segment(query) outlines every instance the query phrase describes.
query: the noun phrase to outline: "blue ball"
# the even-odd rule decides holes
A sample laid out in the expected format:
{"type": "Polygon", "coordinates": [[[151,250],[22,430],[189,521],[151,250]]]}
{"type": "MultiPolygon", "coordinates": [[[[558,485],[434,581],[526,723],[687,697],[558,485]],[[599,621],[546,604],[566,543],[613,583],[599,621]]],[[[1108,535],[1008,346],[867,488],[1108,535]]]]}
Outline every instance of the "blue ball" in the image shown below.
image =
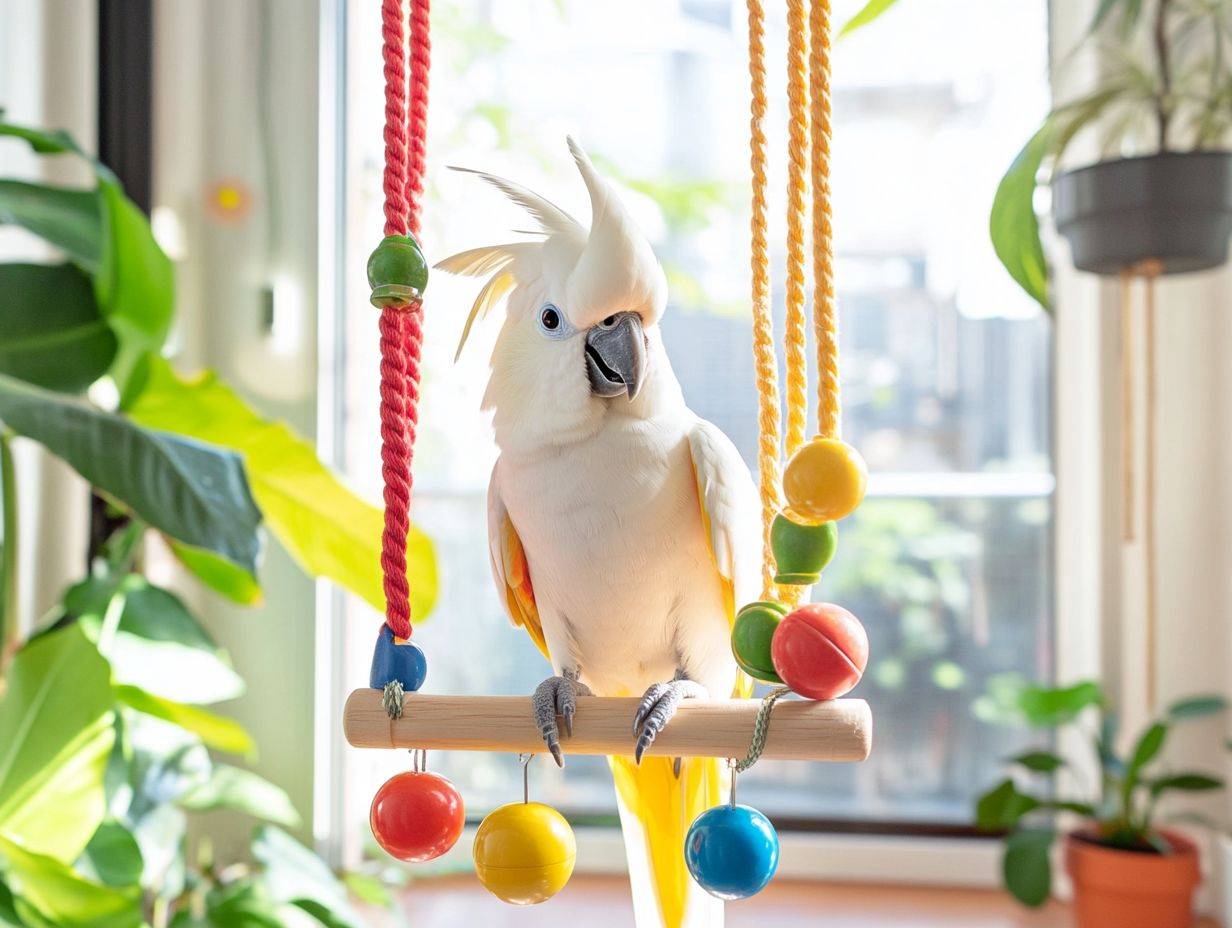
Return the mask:
{"type": "Polygon", "coordinates": [[[705,811],[695,820],[686,836],[685,857],[690,873],[700,886],[713,896],[730,901],[748,898],[763,889],[775,872],[779,856],[779,841],[773,826],[761,812],[744,805],[722,805],[705,811]]]}
{"type": "Polygon", "coordinates": [[[401,682],[404,692],[414,692],[421,688],[426,678],[427,668],[426,656],[420,647],[408,641],[398,642],[388,625],[383,625],[374,650],[370,676],[370,687],[383,690],[385,685],[395,679],[401,682]]]}

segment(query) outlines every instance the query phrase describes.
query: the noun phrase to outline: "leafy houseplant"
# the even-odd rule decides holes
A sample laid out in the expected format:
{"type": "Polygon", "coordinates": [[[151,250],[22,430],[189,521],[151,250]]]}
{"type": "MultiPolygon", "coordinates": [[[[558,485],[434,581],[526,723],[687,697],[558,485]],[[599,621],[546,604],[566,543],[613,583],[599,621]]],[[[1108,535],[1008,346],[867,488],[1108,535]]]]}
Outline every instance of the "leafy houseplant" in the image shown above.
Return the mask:
{"type": "Polygon", "coordinates": [[[1232,123],[1232,0],[1101,0],[1084,43],[1097,43],[1109,63],[1096,91],[1055,108],[1017,156],[997,188],[990,216],[990,233],[996,253],[1013,278],[1046,309],[1048,276],[1033,199],[1041,179],[1050,177],[1057,228],[1070,240],[1077,268],[1109,275],[1151,263],[1163,274],[1216,267],[1225,261],[1232,227],[1232,152],[1224,150],[1232,123]],[[1103,120],[1109,127],[1100,149],[1109,160],[1059,175],[1050,174],[1077,134],[1103,120]],[[1121,158],[1146,136],[1154,153],[1121,158]]]}
{"type": "MultiPolygon", "coordinates": [[[[212,372],[184,379],[160,354],[174,318],[173,267],[154,240],[147,221],[109,170],[86,155],[68,135],[6,124],[0,119],[0,141],[19,139],[41,155],[81,157],[92,166],[96,186],[78,189],[0,179],[0,224],[20,226],[54,246],[67,260],[57,264],[0,264],[0,503],[3,513],[0,624],[0,927],[275,926],[304,919],[331,926],[358,926],[344,887],[321,861],[277,826],[298,826],[299,817],[283,790],[217,755],[253,756],[253,739],[235,720],[205,707],[239,696],[245,687],[226,654],[174,593],[151,584],[144,574],[146,540],[158,533],[186,570],[235,603],[252,604],[262,598],[257,573],[262,529],[267,529],[308,573],[329,578],[383,608],[378,558],[381,512],[343,487],[306,443],[281,424],[266,421],[212,372]],[[10,446],[16,435],[34,441],[76,470],[109,505],[112,527],[98,537],[89,572],[22,642],[16,618],[17,478],[10,446]],[[220,808],[262,818],[251,848],[254,864],[216,862],[208,837],[189,841],[188,820],[220,808]],[[81,396],[100,379],[112,380],[118,400],[105,409],[81,396]]],[[[407,551],[421,616],[429,612],[436,585],[431,546],[415,531],[407,551]]],[[[352,888],[373,899],[380,888],[353,877],[352,888]]]]}
{"type": "Polygon", "coordinates": [[[1030,751],[1010,759],[1034,787],[1024,791],[1013,778],[1007,778],[978,798],[976,809],[977,826],[983,830],[1006,832],[1003,874],[1007,889],[1023,904],[1041,905],[1051,892],[1050,850],[1057,836],[1053,818],[1061,812],[1074,813],[1087,821],[1066,836],[1066,864],[1074,883],[1075,911],[1079,928],[1185,928],[1191,923],[1191,896],[1200,879],[1196,847],[1182,835],[1160,827],[1159,801],[1170,793],[1221,790],[1224,786],[1222,779],[1199,772],[1167,770],[1160,759],[1172,725],[1219,712],[1227,706],[1222,696],[1201,696],[1176,702],[1137,738],[1127,756],[1116,753],[1117,723],[1100,686],[1092,681],[1065,688],[1026,687],[1019,696],[1018,709],[1027,722],[1040,727],[1082,726],[1079,717],[1087,709],[1098,709],[1103,714],[1097,731],[1088,735],[1098,782],[1075,799],[1057,797],[1056,775],[1064,770],[1081,782],[1083,767],[1050,751],[1030,751]]]}

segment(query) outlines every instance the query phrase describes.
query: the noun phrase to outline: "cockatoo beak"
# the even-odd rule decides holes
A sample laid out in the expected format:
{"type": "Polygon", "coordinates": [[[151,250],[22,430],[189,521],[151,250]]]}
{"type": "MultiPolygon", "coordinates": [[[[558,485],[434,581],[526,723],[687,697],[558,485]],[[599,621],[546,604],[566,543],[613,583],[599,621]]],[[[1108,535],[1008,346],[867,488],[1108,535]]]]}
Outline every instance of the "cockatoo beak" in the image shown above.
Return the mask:
{"type": "Polygon", "coordinates": [[[646,345],[640,316],[634,312],[623,312],[610,316],[588,330],[585,339],[585,352],[588,376],[592,395],[609,398],[625,393],[630,400],[636,398],[642,386],[646,356],[646,345]]]}

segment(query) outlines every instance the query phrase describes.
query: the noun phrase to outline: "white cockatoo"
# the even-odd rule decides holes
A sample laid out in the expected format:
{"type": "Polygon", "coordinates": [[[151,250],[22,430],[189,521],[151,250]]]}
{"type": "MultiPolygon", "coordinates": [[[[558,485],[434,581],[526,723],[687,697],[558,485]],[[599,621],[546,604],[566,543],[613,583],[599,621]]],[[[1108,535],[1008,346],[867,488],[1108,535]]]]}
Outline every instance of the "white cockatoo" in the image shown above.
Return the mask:
{"type": "Polygon", "coordinates": [[[592,215],[589,229],[551,203],[511,181],[476,172],[531,213],[545,238],[468,250],[437,265],[456,274],[488,276],[462,333],[507,295],[507,313],[493,352],[484,408],[492,411],[499,457],[491,476],[488,511],[491,562],[496,585],[515,625],[523,626],[550,661],[554,673],[534,693],[536,722],[558,763],[562,762],[558,715],[568,737],[578,695],[644,696],[631,723],[630,758],[612,758],[639,925],[713,925],[722,921],[722,907],[691,881],[684,864],[684,836],[695,815],[724,800],[725,771],[720,761],[641,756],[684,698],[748,692],[731,653],[730,630],[737,604],[756,598],[759,582],[759,502],[751,474],[729,438],[687,408],[658,327],[667,299],[666,278],[648,242],[580,146],[570,139],[568,145],[589,193],[592,215]]]}

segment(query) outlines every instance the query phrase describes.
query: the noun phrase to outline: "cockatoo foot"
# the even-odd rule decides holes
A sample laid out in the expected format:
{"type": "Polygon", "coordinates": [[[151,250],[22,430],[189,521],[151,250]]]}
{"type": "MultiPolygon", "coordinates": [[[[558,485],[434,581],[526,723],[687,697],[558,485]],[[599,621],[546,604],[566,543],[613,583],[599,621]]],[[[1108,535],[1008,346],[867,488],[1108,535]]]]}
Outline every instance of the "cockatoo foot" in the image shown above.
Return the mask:
{"type": "Polygon", "coordinates": [[[542,734],[545,743],[559,767],[564,767],[557,717],[563,717],[566,736],[572,736],[572,724],[576,706],[576,697],[592,695],[589,687],[570,675],[550,677],[539,684],[534,693],[532,699],[536,725],[542,734]]]}
{"type": "Polygon", "coordinates": [[[681,700],[688,698],[708,698],[708,691],[698,683],[680,676],[670,682],[653,684],[645,693],[638,707],[633,724],[633,732],[639,736],[635,747],[635,760],[639,765],[645,751],[674,715],[681,700]]]}

